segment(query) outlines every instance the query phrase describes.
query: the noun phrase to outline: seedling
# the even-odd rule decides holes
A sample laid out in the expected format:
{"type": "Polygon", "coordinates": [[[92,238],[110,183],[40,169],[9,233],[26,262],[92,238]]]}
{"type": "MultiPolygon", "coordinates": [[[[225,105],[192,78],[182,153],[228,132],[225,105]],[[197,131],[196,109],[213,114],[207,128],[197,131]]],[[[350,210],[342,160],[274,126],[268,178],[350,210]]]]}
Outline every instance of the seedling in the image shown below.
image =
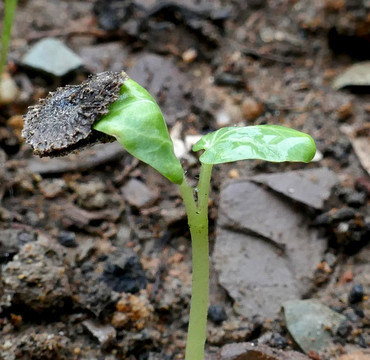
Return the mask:
{"type": "Polygon", "coordinates": [[[17,4],[17,0],[5,0],[4,5],[5,6],[4,13],[3,21],[2,38],[1,48],[0,63],[0,90],[1,88],[2,74],[6,61],[11,33],[11,29],[13,24],[14,15],[17,4]]]}
{"type": "Polygon", "coordinates": [[[192,188],[187,181],[183,167],[173,152],[173,145],[160,109],[153,97],[142,87],[132,80],[124,73],[119,74],[107,72],[93,76],[82,84],[59,89],[31,109],[25,117],[23,135],[34,148],[35,152],[42,156],[63,154],[84,144],[101,132],[117,139],[129,153],[151,166],[173,183],[177,184],[185,204],[192,243],[192,293],[188,334],[185,356],[186,360],[203,360],[206,337],[206,329],[208,301],[209,263],[208,234],[208,202],[212,165],[248,159],[257,159],[274,162],[308,162],[313,158],[316,149],[313,139],[308,135],[282,126],[268,125],[223,128],[202,137],[193,147],[193,151],[204,150],[199,159],[201,164],[199,182],[196,188],[192,188]],[[90,100],[93,93],[95,100],[90,100]]]}

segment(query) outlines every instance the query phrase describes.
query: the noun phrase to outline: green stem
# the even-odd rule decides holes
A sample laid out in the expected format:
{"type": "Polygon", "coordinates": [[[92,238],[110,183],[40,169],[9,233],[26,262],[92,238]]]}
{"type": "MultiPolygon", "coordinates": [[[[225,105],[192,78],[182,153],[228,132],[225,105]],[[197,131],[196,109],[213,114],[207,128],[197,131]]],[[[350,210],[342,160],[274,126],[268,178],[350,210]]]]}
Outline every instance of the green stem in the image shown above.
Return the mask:
{"type": "Polygon", "coordinates": [[[2,39],[0,59],[0,87],[1,85],[2,77],[2,73],[5,65],[7,56],[9,43],[14,16],[17,4],[17,0],[5,0],[5,5],[3,23],[2,35],[2,39]]]}
{"type": "Polygon", "coordinates": [[[208,230],[208,200],[212,165],[202,164],[198,188],[198,199],[197,204],[194,199],[193,189],[189,186],[185,179],[179,187],[186,207],[192,242],[192,293],[189,323],[185,359],[188,360],[204,360],[204,349],[206,338],[206,331],[208,304],[209,274],[209,253],[208,230]]]}

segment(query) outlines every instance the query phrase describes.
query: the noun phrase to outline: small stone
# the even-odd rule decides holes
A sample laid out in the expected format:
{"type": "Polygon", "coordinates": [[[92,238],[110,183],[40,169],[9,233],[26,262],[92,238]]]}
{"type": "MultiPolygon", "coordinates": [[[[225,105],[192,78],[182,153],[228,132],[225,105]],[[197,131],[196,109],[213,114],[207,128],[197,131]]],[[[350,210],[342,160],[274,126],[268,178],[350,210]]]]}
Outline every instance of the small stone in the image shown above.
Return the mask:
{"type": "Polygon", "coordinates": [[[273,332],[269,331],[265,333],[262,336],[257,339],[259,345],[260,344],[265,344],[274,348],[280,349],[284,349],[288,346],[288,342],[286,338],[277,332],[273,332]]]}
{"type": "Polygon", "coordinates": [[[136,179],[130,179],[121,189],[122,192],[126,200],[133,206],[140,208],[147,206],[153,203],[158,199],[158,195],[153,192],[142,182],[136,179]]]}
{"type": "Polygon", "coordinates": [[[321,214],[314,219],[313,225],[320,226],[337,224],[341,222],[353,219],[356,217],[356,213],[354,209],[350,208],[344,208],[338,209],[334,208],[328,212],[321,214]]]}
{"type": "Polygon", "coordinates": [[[40,186],[40,190],[44,197],[48,199],[52,199],[57,197],[63,194],[63,193],[66,188],[66,182],[62,179],[45,179],[41,181],[40,186]]]}
{"type": "Polygon", "coordinates": [[[106,348],[115,341],[116,335],[116,331],[114,327],[108,324],[107,325],[103,325],[97,324],[90,320],[86,320],[82,322],[82,324],[99,342],[100,343],[102,348],[106,348]]]}
{"type": "Polygon", "coordinates": [[[36,70],[48,73],[57,77],[63,76],[74,70],[75,70],[83,65],[82,59],[70,49],[60,40],[53,38],[47,38],[39,41],[26,53],[22,60],[23,65],[27,66],[36,70]]]}
{"type": "Polygon", "coordinates": [[[286,325],[289,332],[296,342],[305,353],[318,352],[329,347],[332,342],[332,334],[336,333],[341,323],[346,320],[345,316],[334,311],[328,307],[315,300],[290,300],[283,304],[286,325]]]}
{"type": "Polygon", "coordinates": [[[76,238],[75,233],[66,231],[62,231],[59,235],[58,237],[58,241],[61,245],[65,247],[72,248],[78,247],[78,243],[76,242],[76,238]]]}
{"type": "Polygon", "coordinates": [[[187,50],[182,54],[182,58],[185,63],[191,63],[197,58],[198,54],[197,50],[192,48],[191,48],[187,50]]]}
{"type": "Polygon", "coordinates": [[[0,105],[4,105],[9,104],[17,100],[19,93],[19,89],[12,77],[7,73],[3,73],[2,78],[0,90],[0,105]]]}
{"type": "Polygon", "coordinates": [[[228,174],[228,177],[232,179],[239,179],[240,177],[240,173],[238,169],[231,169],[228,174]]]}
{"type": "Polygon", "coordinates": [[[224,110],[220,110],[215,114],[216,120],[217,125],[220,127],[226,126],[230,124],[231,122],[231,118],[229,114],[225,111],[224,110]]]}
{"type": "Polygon", "coordinates": [[[76,192],[77,196],[77,204],[86,209],[93,210],[103,209],[106,207],[109,200],[109,196],[105,192],[105,185],[103,181],[97,180],[93,180],[83,184],[77,184],[73,186],[76,192]]]}
{"type": "Polygon", "coordinates": [[[263,113],[264,107],[263,103],[257,102],[254,98],[250,97],[248,97],[243,100],[241,107],[242,105],[242,113],[245,119],[250,120],[254,120],[260,116],[263,113]]]}
{"type": "Polygon", "coordinates": [[[208,318],[212,321],[217,324],[221,323],[226,320],[227,320],[227,314],[226,314],[224,306],[220,305],[210,305],[208,309],[208,318]]]}
{"type": "Polygon", "coordinates": [[[358,284],[355,284],[351,289],[348,297],[348,301],[350,304],[354,304],[362,301],[364,296],[364,290],[362,285],[358,284]]]}
{"type": "Polygon", "coordinates": [[[348,103],[343,104],[337,109],[338,119],[342,121],[346,120],[352,116],[353,114],[353,104],[352,102],[348,102],[348,103]]]}
{"type": "Polygon", "coordinates": [[[239,75],[235,75],[230,73],[224,72],[223,72],[216,74],[214,77],[214,81],[215,85],[220,86],[226,86],[238,88],[242,89],[246,88],[247,84],[243,77],[239,75]]]}

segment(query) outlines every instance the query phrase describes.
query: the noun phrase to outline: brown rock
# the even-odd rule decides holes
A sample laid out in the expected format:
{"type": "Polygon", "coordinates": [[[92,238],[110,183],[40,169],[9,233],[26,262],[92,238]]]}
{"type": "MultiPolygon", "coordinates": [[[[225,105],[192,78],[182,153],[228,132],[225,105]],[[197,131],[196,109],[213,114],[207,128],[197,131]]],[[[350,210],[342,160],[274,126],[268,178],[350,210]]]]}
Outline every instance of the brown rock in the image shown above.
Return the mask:
{"type": "Polygon", "coordinates": [[[343,121],[349,118],[353,115],[353,104],[352,102],[348,102],[348,103],[343,104],[339,107],[337,111],[338,117],[339,120],[343,121]]]}
{"type": "Polygon", "coordinates": [[[263,103],[258,103],[255,99],[251,97],[248,97],[243,100],[242,107],[242,113],[244,117],[248,120],[253,120],[257,118],[262,114],[264,107],[263,103]]]}

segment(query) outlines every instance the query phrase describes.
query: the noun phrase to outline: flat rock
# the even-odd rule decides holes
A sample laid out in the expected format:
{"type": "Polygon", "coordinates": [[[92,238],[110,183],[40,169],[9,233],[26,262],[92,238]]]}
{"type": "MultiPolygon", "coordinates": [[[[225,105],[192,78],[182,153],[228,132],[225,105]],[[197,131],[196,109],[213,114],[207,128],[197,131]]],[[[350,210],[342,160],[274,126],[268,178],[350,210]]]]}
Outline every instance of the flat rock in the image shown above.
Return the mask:
{"type": "Polygon", "coordinates": [[[215,267],[219,274],[219,282],[228,292],[235,301],[234,307],[236,312],[247,317],[259,315],[265,318],[275,318],[283,302],[301,297],[309,291],[313,275],[317,265],[322,259],[326,246],[326,242],[319,238],[317,231],[308,227],[305,215],[301,213],[279,196],[249,181],[232,181],[222,189],[221,193],[217,235],[213,257],[215,267]]]}
{"type": "Polygon", "coordinates": [[[295,351],[284,351],[271,348],[265,345],[256,345],[252,343],[236,343],[234,344],[230,344],[223,346],[219,353],[218,360],[308,360],[309,358],[303,354],[299,353],[295,351]]]}
{"type": "Polygon", "coordinates": [[[93,73],[97,73],[105,71],[114,71],[118,72],[122,71],[123,67],[123,59],[127,58],[127,50],[123,47],[121,42],[109,42],[111,43],[98,44],[90,45],[82,47],[78,52],[86,68],[87,68],[93,73]]]}
{"type": "Polygon", "coordinates": [[[332,187],[338,182],[338,179],[334,172],[325,167],[324,168],[320,168],[287,172],[254,176],[251,180],[255,182],[264,184],[273,190],[302,203],[316,209],[322,209],[325,201],[330,195],[332,187]]]}
{"type": "Polygon", "coordinates": [[[167,123],[171,125],[175,123],[176,119],[187,110],[190,112],[190,104],[184,99],[184,87],[187,81],[186,75],[180,71],[173,61],[161,56],[150,54],[143,54],[136,58],[133,66],[127,70],[128,75],[142,86],[146,88],[158,102],[163,112],[167,123]]]}
{"type": "Polygon", "coordinates": [[[61,41],[54,38],[47,38],[41,40],[31,47],[31,48],[24,56],[22,60],[22,64],[39,71],[45,72],[57,77],[63,76],[74,70],[75,70],[83,65],[81,58],[76,54],[61,41]]]}
{"type": "Polygon", "coordinates": [[[332,310],[326,306],[315,300],[295,300],[286,302],[283,306],[284,308],[285,321],[289,332],[296,342],[305,353],[316,352],[327,349],[331,342],[332,334],[335,334],[341,322],[345,321],[346,317],[332,310]]]}

